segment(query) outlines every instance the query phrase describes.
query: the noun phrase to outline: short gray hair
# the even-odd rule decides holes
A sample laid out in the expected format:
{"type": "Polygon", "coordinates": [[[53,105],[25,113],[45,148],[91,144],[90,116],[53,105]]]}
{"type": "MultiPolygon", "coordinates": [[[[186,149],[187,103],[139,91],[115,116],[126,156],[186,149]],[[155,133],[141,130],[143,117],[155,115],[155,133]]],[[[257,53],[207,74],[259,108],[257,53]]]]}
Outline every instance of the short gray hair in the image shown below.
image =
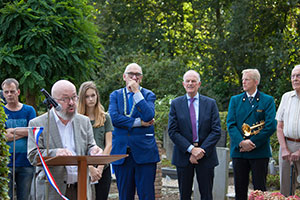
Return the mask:
{"type": "Polygon", "coordinates": [[[201,81],[200,76],[200,75],[197,71],[193,70],[189,70],[186,72],[185,73],[183,76],[183,81],[185,81],[185,77],[187,74],[188,73],[195,73],[198,79],[198,83],[199,82],[201,81]]]}
{"type": "Polygon", "coordinates": [[[258,85],[260,83],[260,79],[261,77],[259,72],[258,69],[246,69],[242,71],[243,76],[245,73],[250,73],[251,74],[251,78],[254,80],[258,81],[258,85]]]}
{"type": "Polygon", "coordinates": [[[295,66],[293,69],[293,70],[296,69],[300,68],[300,64],[296,65],[295,66]]]}
{"type": "Polygon", "coordinates": [[[3,90],[4,85],[9,85],[13,83],[14,84],[15,84],[17,91],[19,88],[19,83],[16,79],[12,78],[8,78],[6,79],[5,79],[1,85],[1,86],[3,90]]]}

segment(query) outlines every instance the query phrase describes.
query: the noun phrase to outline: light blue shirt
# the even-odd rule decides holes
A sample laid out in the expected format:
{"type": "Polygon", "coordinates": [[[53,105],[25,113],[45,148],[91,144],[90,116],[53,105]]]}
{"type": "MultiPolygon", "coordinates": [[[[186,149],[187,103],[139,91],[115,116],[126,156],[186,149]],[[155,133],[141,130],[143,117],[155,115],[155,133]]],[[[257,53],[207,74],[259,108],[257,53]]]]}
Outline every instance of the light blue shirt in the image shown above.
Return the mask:
{"type": "MultiPolygon", "coordinates": [[[[140,91],[136,93],[133,95],[133,100],[137,105],[141,100],[145,99],[144,98],[141,92],[140,91]]],[[[140,127],[141,125],[141,119],[139,118],[135,118],[135,120],[132,127],[140,127]]],[[[130,93],[130,92],[127,88],[126,86],[127,99],[128,97],[129,99],[130,93]]]]}
{"type": "MultiPolygon", "coordinates": [[[[194,97],[195,99],[193,103],[195,109],[196,121],[196,125],[197,137],[198,135],[198,130],[199,124],[198,126],[199,116],[199,94],[197,91],[197,93],[194,97]]],[[[186,94],[188,102],[188,107],[190,107],[190,101],[191,97],[187,94],[186,94]]],[[[194,148],[194,146],[192,145],[190,145],[187,150],[189,152],[191,152],[192,148],[194,148]]],[[[195,142],[198,142],[199,140],[198,136],[195,142]]]]}

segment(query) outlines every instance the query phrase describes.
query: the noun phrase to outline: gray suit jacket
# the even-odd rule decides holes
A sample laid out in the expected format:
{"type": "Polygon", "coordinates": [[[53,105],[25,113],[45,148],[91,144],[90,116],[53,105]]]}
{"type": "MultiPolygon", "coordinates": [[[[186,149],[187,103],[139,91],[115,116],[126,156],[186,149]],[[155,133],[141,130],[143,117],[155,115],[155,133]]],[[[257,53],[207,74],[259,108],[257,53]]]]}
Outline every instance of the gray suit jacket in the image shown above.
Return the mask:
{"type": "MultiPolygon", "coordinates": [[[[89,155],[91,149],[95,144],[93,133],[92,126],[88,117],[78,114],[77,113],[74,117],[72,124],[73,124],[74,136],[76,152],[77,155],[89,155]]],[[[49,131],[49,156],[56,156],[57,148],[64,148],[61,139],[55,120],[54,115],[54,109],[50,110],[49,131]]],[[[30,127],[44,127],[44,130],[41,134],[39,138],[39,147],[41,152],[43,156],[47,156],[47,138],[48,114],[46,113],[28,122],[30,127]]],[[[33,188],[35,199],[41,200],[45,198],[45,173],[42,167],[38,166],[36,169],[35,187],[33,188]]],[[[67,172],[65,166],[48,166],[61,192],[65,194],[66,190],[67,172]]],[[[28,151],[27,155],[28,159],[32,165],[35,165],[38,154],[36,145],[31,128],[28,137],[28,151]]],[[[60,199],[59,195],[56,192],[50,185],[49,188],[49,200],[55,200],[60,199]]]]}

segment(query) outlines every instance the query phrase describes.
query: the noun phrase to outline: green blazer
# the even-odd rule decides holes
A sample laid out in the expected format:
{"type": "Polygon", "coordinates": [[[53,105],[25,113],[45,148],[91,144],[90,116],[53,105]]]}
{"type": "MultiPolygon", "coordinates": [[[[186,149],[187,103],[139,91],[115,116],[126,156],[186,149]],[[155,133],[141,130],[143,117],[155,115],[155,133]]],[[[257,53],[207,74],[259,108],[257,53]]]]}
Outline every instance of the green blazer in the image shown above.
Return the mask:
{"type": "Polygon", "coordinates": [[[227,126],[231,142],[230,154],[232,158],[244,158],[248,159],[263,158],[267,158],[272,156],[270,144],[270,136],[275,132],[277,123],[275,119],[276,112],[274,98],[259,91],[257,91],[256,95],[251,105],[245,92],[241,94],[231,97],[227,118],[227,126]],[[239,143],[244,139],[244,135],[242,129],[243,122],[251,126],[256,123],[262,121],[266,122],[263,128],[257,135],[252,135],[248,137],[256,146],[256,148],[249,152],[240,152],[239,147],[239,143]]]}

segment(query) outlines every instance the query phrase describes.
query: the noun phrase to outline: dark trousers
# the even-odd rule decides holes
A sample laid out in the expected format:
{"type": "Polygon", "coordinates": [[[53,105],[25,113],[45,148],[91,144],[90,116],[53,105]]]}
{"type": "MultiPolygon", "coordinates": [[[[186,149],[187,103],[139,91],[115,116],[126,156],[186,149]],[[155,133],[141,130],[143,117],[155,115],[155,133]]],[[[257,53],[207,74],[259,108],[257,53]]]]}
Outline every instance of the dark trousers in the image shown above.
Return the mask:
{"type": "Polygon", "coordinates": [[[238,200],[247,200],[248,198],[248,193],[249,175],[250,171],[251,171],[254,190],[257,190],[266,191],[266,178],[268,171],[268,166],[269,158],[254,159],[232,158],[233,163],[234,177],[235,192],[236,194],[235,199],[238,200]]]}
{"type": "Polygon", "coordinates": [[[113,165],[113,169],[115,173],[117,182],[117,186],[119,191],[119,200],[134,200],[135,193],[136,189],[138,194],[139,200],[155,200],[155,193],[154,184],[156,172],[156,163],[152,163],[140,164],[136,163],[131,152],[128,157],[127,157],[122,165],[113,165]]]}
{"type": "Polygon", "coordinates": [[[212,194],[213,183],[214,173],[214,167],[209,168],[205,167],[200,164],[195,165],[190,163],[185,167],[176,167],[177,171],[179,188],[180,194],[180,199],[183,200],[191,200],[192,190],[194,177],[194,173],[196,170],[196,176],[200,193],[201,195],[201,200],[211,200],[213,199],[212,194]]]}
{"type": "Polygon", "coordinates": [[[96,198],[96,200],[107,200],[108,198],[111,182],[111,175],[110,164],[108,167],[103,170],[101,179],[99,180],[97,184],[95,184],[96,198]]]}
{"type": "Polygon", "coordinates": [[[67,184],[66,193],[65,197],[66,196],[69,200],[77,200],[77,194],[78,184],[76,183],[72,184],[67,184]]]}

